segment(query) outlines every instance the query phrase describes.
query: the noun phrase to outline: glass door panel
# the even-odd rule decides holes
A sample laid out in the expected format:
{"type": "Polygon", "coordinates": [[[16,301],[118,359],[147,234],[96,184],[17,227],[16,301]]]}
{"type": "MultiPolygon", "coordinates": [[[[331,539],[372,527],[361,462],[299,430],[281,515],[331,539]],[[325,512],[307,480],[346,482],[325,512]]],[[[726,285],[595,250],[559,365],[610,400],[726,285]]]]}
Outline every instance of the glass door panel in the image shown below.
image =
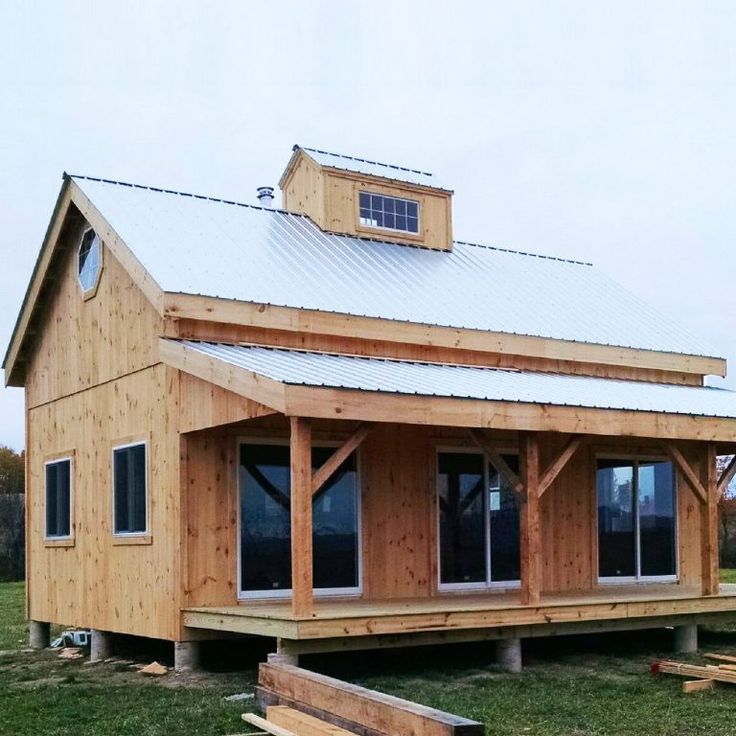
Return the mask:
{"type": "Polygon", "coordinates": [[[466,453],[440,453],[438,457],[438,486],[440,541],[439,548],[441,584],[454,584],[485,583],[487,578],[486,517],[484,485],[485,479],[483,455],[466,453]]]}
{"type": "Polygon", "coordinates": [[[639,515],[641,576],[672,576],[676,574],[676,513],[673,468],[671,462],[640,462],[638,466],[638,505],[639,515]]]}
{"type": "Polygon", "coordinates": [[[599,574],[600,578],[635,577],[637,573],[636,512],[634,505],[634,465],[629,461],[599,460],[597,468],[598,528],[599,574]]]}
{"type": "MultiPolygon", "coordinates": [[[[491,463],[489,467],[489,512],[490,542],[490,562],[491,582],[519,581],[520,577],[520,530],[519,503],[517,494],[507,481],[495,469],[491,463]]],[[[518,474],[518,456],[504,456],[504,459],[512,470],[518,474]]]]}

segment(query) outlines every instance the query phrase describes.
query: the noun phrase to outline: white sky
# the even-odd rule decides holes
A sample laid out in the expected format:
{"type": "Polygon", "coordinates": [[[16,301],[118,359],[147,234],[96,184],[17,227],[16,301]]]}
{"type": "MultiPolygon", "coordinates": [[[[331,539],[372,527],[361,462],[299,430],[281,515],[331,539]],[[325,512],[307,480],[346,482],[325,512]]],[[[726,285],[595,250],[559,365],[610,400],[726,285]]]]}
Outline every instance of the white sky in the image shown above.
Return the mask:
{"type": "MultiPolygon", "coordinates": [[[[65,170],[253,202],[257,185],[276,183],[294,142],[434,171],[454,188],[454,237],[590,261],[706,338],[736,366],[736,212],[736,2],[706,2],[445,2],[349,1],[271,2],[20,2],[0,1],[0,347],[6,347],[65,170]]],[[[0,444],[23,447],[23,391],[0,388],[0,444]]]]}

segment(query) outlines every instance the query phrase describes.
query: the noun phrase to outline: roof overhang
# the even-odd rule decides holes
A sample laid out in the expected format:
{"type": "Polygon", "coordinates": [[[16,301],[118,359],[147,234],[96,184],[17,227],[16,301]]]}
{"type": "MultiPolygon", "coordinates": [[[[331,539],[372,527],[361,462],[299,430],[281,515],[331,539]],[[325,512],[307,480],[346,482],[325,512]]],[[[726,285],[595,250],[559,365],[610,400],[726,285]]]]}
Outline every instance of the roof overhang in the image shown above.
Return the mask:
{"type": "Polygon", "coordinates": [[[5,374],[5,384],[9,386],[23,386],[25,382],[24,367],[25,358],[24,353],[34,333],[33,324],[42,311],[45,303],[43,296],[54,279],[56,266],[63,252],[62,244],[64,228],[73,214],[79,213],[95,231],[113,255],[126,269],[135,283],[151,302],[159,314],[163,316],[163,292],[98,209],[94,205],[70,175],[64,173],[61,189],[12,334],[3,363],[5,374]]]}
{"type": "Polygon", "coordinates": [[[615,435],[648,438],[736,442],[736,393],[715,389],[514,372],[458,366],[432,366],[450,370],[446,383],[439,372],[436,381],[426,373],[431,364],[361,358],[265,348],[256,346],[228,346],[160,339],[160,358],[171,366],[256,401],[286,415],[304,417],[527,431],[546,431],[610,436],[615,435]],[[659,411],[625,408],[634,397],[651,395],[650,406],[660,400],[663,392],[680,392],[673,400],[681,396],[683,408],[700,397],[712,408],[721,395],[726,406],[722,416],[704,415],[664,409],[659,411]],[[580,389],[581,405],[562,404],[562,399],[524,390],[512,399],[515,384],[520,382],[512,376],[542,378],[560,396],[580,389]],[[584,404],[607,386],[625,395],[605,408],[584,404]],[[493,381],[501,374],[506,387],[498,390],[477,389],[478,382],[493,381]],[[374,364],[365,379],[350,374],[353,367],[358,375],[369,363],[374,364]],[[457,396],[457,387],[466,380],[476,386],[457,396]],[[423,387],[430,378],[433,393],[423,387]],[[717,392],[696,394],[686,392],[717,392]]]}
{"type": "Polygon", "coordinates": [[[207,296],[166,292],[164,296],[164,314],[173,318],[198,320],[295,332],[357,337],[362,339],[459,349],[595,365],[608,365],[691,374],[697,376],[714,375],[724,377],[726,373],[726,361],[721,358],[571,341],[552,338],[433,325],[252,302],[239,301],[207,296]]]}

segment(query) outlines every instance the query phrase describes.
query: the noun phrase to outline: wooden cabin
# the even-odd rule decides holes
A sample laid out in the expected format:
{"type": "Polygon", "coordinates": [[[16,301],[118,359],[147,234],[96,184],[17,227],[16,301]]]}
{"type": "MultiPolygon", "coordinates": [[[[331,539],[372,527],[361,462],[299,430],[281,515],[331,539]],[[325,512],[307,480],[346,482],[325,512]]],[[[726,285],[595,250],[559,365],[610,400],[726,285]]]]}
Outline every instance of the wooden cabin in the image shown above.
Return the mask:
{"type": "Polygon", "coordinates": [[[736,587],[719,585],[717,501],[736,470],[734,462],[718,477],[715,457],[736,452],[736,392],[705,386],[707,375],[725,376],[725,360],[647,303],[588,264],[452,240],[452,191],[425,172],[296,147],[280,181],[284,210],[81,176],[66,175],[4,362],[7,385],[26,388],[28,606],[33,643],[47,644],[50,621],[93,628],[93,657],[105,656],[116,633],[171,640],[180,669],[193,665],[203,639],[237,636],[273,637],[283,659],[310,652],[495,639],[505,666],[519,669],[522,638],[555,634],[675,626],[680,648],[696,646],[697,624],[736,613],[736,587]]]}

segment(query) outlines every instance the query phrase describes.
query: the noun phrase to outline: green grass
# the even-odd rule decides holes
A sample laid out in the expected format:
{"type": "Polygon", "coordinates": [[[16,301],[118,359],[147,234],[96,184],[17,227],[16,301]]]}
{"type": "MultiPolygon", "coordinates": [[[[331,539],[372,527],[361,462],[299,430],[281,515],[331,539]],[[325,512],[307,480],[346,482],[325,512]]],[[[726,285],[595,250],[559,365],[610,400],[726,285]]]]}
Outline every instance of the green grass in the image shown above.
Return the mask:
{"type": "MultiPolygon", "coordinates": [[[[718,685],[715,690],[686,696],[681,691],[681,677],[649,674],[649,665],[655,658],[670,657],[670,633],[664,631],[645,634],[609,635],[525,641],[525,671],[520,675],[504,674],[493,663],[493,644],[342,655],[308,659],[304,666],[486,723],[488,736],[729,736],[736,732],[736,686],[718,685]]],[[[5,651],[0,656],[0,735],[27,736],[160,736],[218,736],[229,733],[247,733],[239,713],[253,707],[253,701],[229,703],[222,696],[254,690],[255,661],[246,662],[243,671],[180,676],[171,673],[160,679],[148,680],[124,663],[87,665],[85,660],[63,662],[54,652],[24,652],[23,584],[0,584],[0,644],[5,651]]],[[[705,631],[701,638],[702,649],[736,655],[736,631],[705,631]]],[[[721,579],[736,582],[736,571],[724,570],[721,579]]],[[[702,656],[687,659],[703,663],[702,656]]]]}
{"type": "Polygon", "coordinates": [[[736,583],[736,569],[720,569],[720,581],[724,583],[736,583]]]}

